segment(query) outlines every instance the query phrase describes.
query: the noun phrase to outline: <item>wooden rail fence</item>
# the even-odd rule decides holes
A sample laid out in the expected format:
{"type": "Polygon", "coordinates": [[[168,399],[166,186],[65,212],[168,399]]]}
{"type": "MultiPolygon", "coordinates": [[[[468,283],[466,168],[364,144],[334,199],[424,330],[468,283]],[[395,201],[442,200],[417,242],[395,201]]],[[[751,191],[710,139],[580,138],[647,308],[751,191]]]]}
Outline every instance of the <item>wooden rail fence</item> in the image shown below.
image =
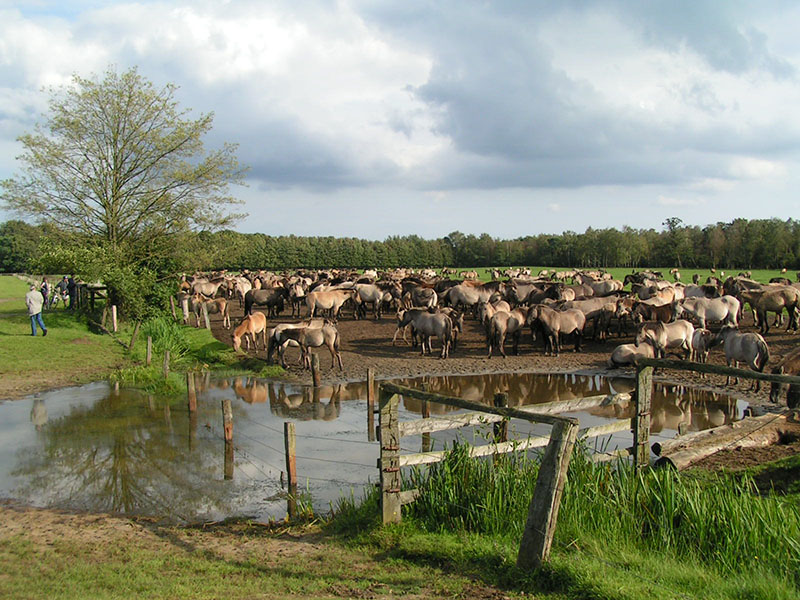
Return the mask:
{"type": "Polygon", "coordinates": [[[555,402],[523,408],[508,408],[506,394],[497,394],[494,407],[388,383],[379,385],[379,426],[380,455],[379,459],[382,517],[384,523],[399,522],[401,518],[401,506],[415,501],[419,490],[402,490],[401,467],[442,461],[446,453],[429,451],[416,454],[400,454],[400,441],[404,436],[421,435],[468,426],[495,423],[495,438],[490,444],[470,448],[470,457],[496,455],[533,448],[546,447],[532,499],[518,557],[518,565],[523,568],[533,568],[548,560],[557,518],[558,511],[572,449],[578,436],[585,438],[631,429],[631,419],[625,419],[609,424],[580,431],[578,419],[557,415],[579,405],[583,408],[630,399],[629,394],[603,395],[567,402],[555,402]],[[399,421],[399,396],[443,404],[473,411],[447,418],[426,418],[404,422],[399,421]],[[506,441],[508,419],[519,419],[532,423],[552,425],[550,436],[529,437],[523,440],[506,441]]]}

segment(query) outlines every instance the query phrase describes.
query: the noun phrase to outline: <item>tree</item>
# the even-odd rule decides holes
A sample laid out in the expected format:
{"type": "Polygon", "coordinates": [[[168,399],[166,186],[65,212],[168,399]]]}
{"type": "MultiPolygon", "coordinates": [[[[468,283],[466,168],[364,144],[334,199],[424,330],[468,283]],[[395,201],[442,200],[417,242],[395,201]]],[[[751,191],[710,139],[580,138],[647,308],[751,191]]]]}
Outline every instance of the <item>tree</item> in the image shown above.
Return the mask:
{"type": "Polygon", "coordinates": [[[212,128],[213,114],[204,114],[195,119],[189,118],[189,110],[180,108],[174,97],[177,88],[170,83],[159,89],[133,68],[121,74],[109,67],[102,81],[73,75],[72,85],[51,91],[47,121],[19,139],[25,149],[20,157],[22,174],[2,182],[2,199],[7,207],[26,217],[57,224],[60,229],[86,243],[101,245],[120,261],[142,264],[173,252],[176,245],[170,236],[200,229],[215,229],[226,225],[238,216],[227,214],[226,207],[236,202],[228,193],[229,184],[243,182],[243,171],[235,158],[235,146],[227,143],[220,149],[207,152],[201,139],[212,128]]]}

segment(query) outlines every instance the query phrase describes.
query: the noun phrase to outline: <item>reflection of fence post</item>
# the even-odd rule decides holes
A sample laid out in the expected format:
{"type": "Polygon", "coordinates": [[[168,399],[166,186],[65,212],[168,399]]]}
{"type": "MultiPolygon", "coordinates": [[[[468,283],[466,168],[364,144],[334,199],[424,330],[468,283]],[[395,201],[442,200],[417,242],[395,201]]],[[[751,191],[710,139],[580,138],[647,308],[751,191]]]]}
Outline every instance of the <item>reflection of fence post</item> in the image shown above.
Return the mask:
{"type": "Polygon", "coordinates": [[[162,368],[163,374],[165,379],[167,379],[169,374],[170,354],[170,350],[165,350],[164,359],[162,368]]]}
{"type": "Polygon", "coordinates": [[[183,316],[183,324],[185,325],[189,323],[189,298],[185,295],[181,300],[181,305],[183,316]]]}
{"type": "Polygon", "coordinates": [[[311,353],[311,364],[312,380],[314,387],[318,387],[321,385],[321,381],[319,361],[319,357],[316,353],[311,353]]]}
{"type": "Polygon", "coordinates": [[[146,354],[146,366],[150,366],[152,362],[152,337],[148,335],[147,339],[146,354]]]}
{"type": "Polygon", "coordinates": [[[224,466],[224,480],[232,480],[234,471],[233,460],[234,451],[233,444],[233,420],[231,400],[229,399],[222,400],[223,424],[223,430],[225,443],[224,466]]]}
{"type": "Polygon", "coordinates": [[[287,504],[289,519],[296,517],[297,507],[297,484],[296,461],[296,445],[295,424],[292,422],[284,422],[285,452],[286,469],[288,481],[288,489],[287,504]]]}
{"type": "Polygon", "coordinates": [[[118,327],[117,308],[116,304],[111,306],[112,328],[112,332],[117,333],[118,327]]]}
{"type": "Polygon", "coordinates": [[[374,418],[375,400],[374,377],[374,373],[372,368],[369,368],[367,374],[367,417],[368,441],[375,441],[375,429],[374,418]]]}
{"type": "Polygon", "coordinates": [[[650,453],[649,437],[651,422],[651,404],[652,388],[653,366],[637,367],[636,376],[634,429],[634,464],[637,469],[641,469],[649,465],[650,453]]]}
{"type": "Polygon", "coordinates": [[[195,380],[193,372],[187,372],[186,376],[187,382],[187,390],[188,410],[191,412],[196,412],[197,408],[197,401],[195,380]]]}
{"type": "Polygon", "coordinates": [[[400,498],[401,484],[401,478],[399,462],[400,438],[398,417],[399,413],[399,400],[397,396],[385,391],[381,386],[379,394],[379,404],[380,414],[379,418],[380,436],[380,474],[382,518],[383,524],[401,521],[401,502],[400,498]]]}
{"type": "Polygon", "coordinates": [[[567,471],[578,430],[579,424],[576,419],[564,419],[558,421],[552,428],[550,439],[539,469],[539,473],[530,505],[525,529],[523,533],[517,560],[517,566],[524,569],[535,569],[548,560],[556,525],[560,502],[567,475],[567,471]]]}

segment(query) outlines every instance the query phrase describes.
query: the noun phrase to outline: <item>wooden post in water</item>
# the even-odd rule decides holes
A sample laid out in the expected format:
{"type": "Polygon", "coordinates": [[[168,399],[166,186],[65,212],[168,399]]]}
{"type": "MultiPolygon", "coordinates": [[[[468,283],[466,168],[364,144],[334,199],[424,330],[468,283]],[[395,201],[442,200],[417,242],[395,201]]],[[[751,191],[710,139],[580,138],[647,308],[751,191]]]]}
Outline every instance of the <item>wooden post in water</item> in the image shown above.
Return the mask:
{"type": "Polygon", "coordinates": [[[111,308],[112,326],[112,332],[117,333],[118,327],[117,310],[117,306],[112,304],[111,308]]]}
{"type": "MultiPolygon", "coordinates": [[[[494,438],[494,443],[499,443],[508,441],[508,421],[505,420],[495,424],[493,428],[494,438]]],[[[493,400],[494,406],[497,408],[508,408],[508,397],[507,393],[496,393],[493,400]]]]}
{"type": "Polygon", "coordinates": [[[368,368],[367,377],[367,425],[368,441],[375,441],[375,425],[374,421],[375,405],[374,372],[372,368],[368,368]]]}
{"type": "Polygon", "coordinates": [[[380,435],[380,473],[382,520],[383,524],[401,522],[401,476],[399,463],[400,449],[399,414],[399,400],[396,395],[385,391],[381,386],[379,394],[379,405],[380,415],[379,419],[380,435]]]}
{"type": "Polygon", "coordinates": [[[203,300],[202,305],[202,313],[204,321],[205,327],[207,330],[211,331],[211,326],[208,311],[208,307],[207,303],[203,300]]]}
{"type": "Polygon", "coordinates": [[[176,310],[175,299],[173,295],[170,295],[170,304],[171,312],[173,320],[177,320],[176,310]]]}
{"type": "MultiPolygon", "coordinates": [[[[432,438],[430,432],[422,433],[421,452],[430,452],[432,449],[432,438]]],[[[421,415],[423,419],[430,418],[430,403],[426,400],[421,400],[421,415]]],[[[423,390],[427,392],[427,385],[423,384],[423,390]]]]}
{"type": "Polygon", "coordinates": [[[286,469],[288,481],[288,486],[287,507],[289,518],[292,519],[296,517],[297,509],[297,483],[296,460],[296,446],[295,423],[291,422],[284,422],[285,452],[286,469]]]}
{"type": "Polygon", "coordinates": [[[638,471],[649,465],[650,461],[650,449],[649,438],[651,422],[651,406],[653,367],[649,366],[637,367],[636,376],[635,409],[633,438],[634,436],[634,465],[638,471]]]}
{"type": "Polygon", "coordinates": [[[181,300],[181,305],[183,317],[183,324],[185,325],[189,323],[190,316],[189,315],[189,300],[188,296],[184,296],[181,300]]]}
{"type": "Polygon", "coordinates": [[[319,357],[316,353],[311,353],[311,369],[313,386],[318,388],[321,384],[321,378],[319,361],[319,357]]]}
{"type": "Polygon", "coordinates": [[[233,438],[233,420],[231,400],[229,399],[222,400],[223,424],[223,429],[225,445],[224,464],[224,480],[233,480],[234,463],[233,462],[234,455],[233,438]]]}
{"type": "Polygon", "coordinates": [[[576,419],[564,419],[558,421],[552,428],[550,440],[542,460],[529,510],[525,529],[523,533],[517,560],[517,567],[524,569],[535,569],[548,560],[556,525],[561,498],[567,475],[567,471],[578,430],[579,424],[576,419]]]}
{"type": "Polygon", "coordinates": [[[163,364],[162,369],[165,380],[168,378],[170,366],[170,351],[165,349],[163,364]]]}
{"type": "Polygon", "coordinates": [[[148,335],[147,339],[146,356],[146,366],[150,366],[152,362],[152,337],[148,335]]]}

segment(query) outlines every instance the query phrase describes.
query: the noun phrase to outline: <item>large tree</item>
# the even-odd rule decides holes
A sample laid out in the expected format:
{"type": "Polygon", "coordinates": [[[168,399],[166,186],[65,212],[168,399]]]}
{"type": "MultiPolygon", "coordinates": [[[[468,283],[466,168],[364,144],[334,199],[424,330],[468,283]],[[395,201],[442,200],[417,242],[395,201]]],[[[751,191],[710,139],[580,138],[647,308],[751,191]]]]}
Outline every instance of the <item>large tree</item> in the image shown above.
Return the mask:
{"type": "Polygon", "coordinates": [[[213,114],[202,114],[194,118],[175,101],[176,86],[169,84],[159,88],[132,69],[120,74],[110,67],[102,78],[73,76],[72,84],[52,90],[45,122],[19,138],[24,150],[18,158],[22,166],[20,174],[2,182],[2,198],[6,206],[23,216],[54,225],[88,243],[99,244],[117,259],[143,264],[168,255],[177,248],[173,237],[193,230],[221,228],[238,216],[227,213],[230,205],[236,202],[228,192],[229,184],[242,182],[243,170],[237,162],[234,145],[226,144],[220,149],[207,151],[202,140],[212,127],[213,114]]]}

